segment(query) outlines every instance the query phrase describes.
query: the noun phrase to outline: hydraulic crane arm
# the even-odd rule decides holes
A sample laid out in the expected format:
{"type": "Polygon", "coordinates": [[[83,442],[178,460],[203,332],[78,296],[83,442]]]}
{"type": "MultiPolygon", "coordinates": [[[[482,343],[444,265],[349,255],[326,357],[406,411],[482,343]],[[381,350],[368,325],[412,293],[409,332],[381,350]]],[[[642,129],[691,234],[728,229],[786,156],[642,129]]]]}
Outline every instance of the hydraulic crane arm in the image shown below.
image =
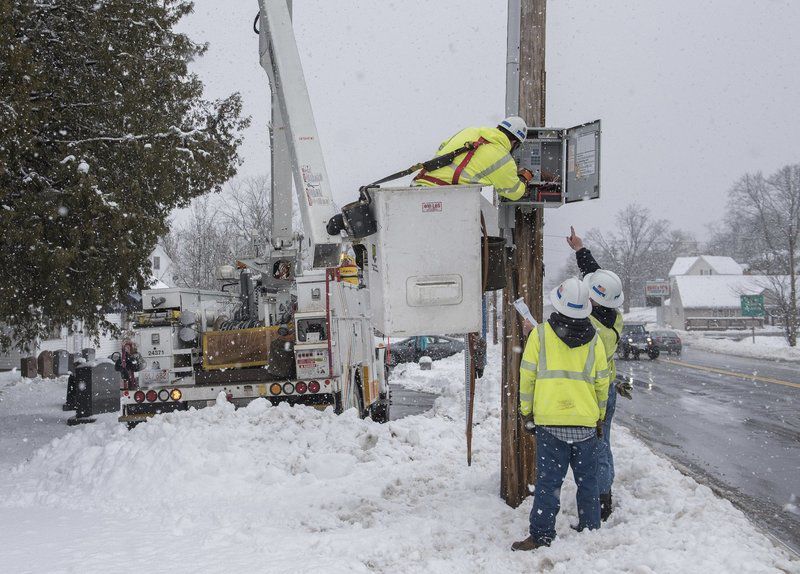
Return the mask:
{"type": "MultiPolygon", "coordinates": [[[[277,118],[273,117],[273,129],[279,127],[281,133],[273,134],[273,145],[285,145],[289,155],[304,228],[303,251],[311,255],[311,265],[314,269],[337,266],[341,247],[341,237],[327,235],[326,224],[337,212],[334,206],[327,172],[294,34],[287,0],[259,0],[260,14],[259,48],[261,65],[269,76],[273,104],[278,103],[277,118]]],[[[292,195],[288,185],[285,189],[273,188],[273,207],[283,206],[284,217],[287,199],[292,195]]],[[[291,229],[291,225],[273,220],[273,229],[278,231],[281,227],[291,229]]],[[[288,239],[279,232],[277,236],[279,241],[288,239]]]]}

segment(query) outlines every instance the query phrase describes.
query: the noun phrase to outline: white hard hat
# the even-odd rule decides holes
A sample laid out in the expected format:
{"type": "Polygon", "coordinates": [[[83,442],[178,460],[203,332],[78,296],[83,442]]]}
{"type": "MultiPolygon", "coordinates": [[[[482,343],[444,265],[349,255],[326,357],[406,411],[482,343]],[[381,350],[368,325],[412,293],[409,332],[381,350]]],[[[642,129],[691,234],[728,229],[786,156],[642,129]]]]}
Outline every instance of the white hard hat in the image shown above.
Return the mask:
{"type": "Polygon", "coordinates": [[[525,121],[520,116],[511,116],[506,118],[498,124],[498,127],[504,128],[521,142],[525,140],[527,136],[527,126],[525,121]]]}
{"type": "Polygon", "coordinates": [[[591,313],[591,307],[589,301],[589,291],[587,285],[576,277],[571,277],[552,290],[550,294],[550,301],[554,308],[560,313],[569,317],[578,319],[587,318],[591,313]]]}
{"type": "Polygon", "coordinates": [[[618,275],[611,271],[604,269],[600,269],[592,273],[588,274],[583,280],[589,291],[589,296],[591,300],[602,306],[610,308],[618,308],[624,304],[624,295],[622,287],[622,283],[618,275]]]}

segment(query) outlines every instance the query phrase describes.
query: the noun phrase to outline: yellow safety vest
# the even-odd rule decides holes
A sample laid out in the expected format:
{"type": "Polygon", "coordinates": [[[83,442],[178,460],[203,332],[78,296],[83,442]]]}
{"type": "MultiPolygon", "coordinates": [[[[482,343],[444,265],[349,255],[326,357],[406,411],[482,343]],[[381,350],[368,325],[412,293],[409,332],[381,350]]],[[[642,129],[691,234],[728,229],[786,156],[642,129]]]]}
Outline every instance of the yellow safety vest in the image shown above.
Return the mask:
{"type": "Polygon", "coordinates": [[[613,328],[606,327],[595,317],[591,314],[590,319],[604,345],[609,369],[609,379],[612,384],[616,377],[616,369],[614,357],[623,327],[623,314],[617,311],[613,328]]]}
{"type": "Polygon", "coordinates": [[[591,342],[572,349],[559,338],[548,323],[540,324],[529,336],[520,365],[520,411],[523,416],[533,413],[536,425],[594,427],[600,419],[604,419],[609,389],[609,375],[605,347],[596,332],[591,342]]]}
{"type": "Polygon", "coordinates": [[[456,185],[474,184],[493,187],[498,194],[510,200],[518,200],[524,195],[525,187],[517,173],[518,169],[516,163],[510,154],[511,144],[507,136],[497,128],[479,127],[471,127],[463,130],[441,144],[437,153],[437,157],[458,149],[468,142],[477,142],[481,140],[481,145],[471,152],[465,152],[458,156],[448,165],[430,172],[422,172],[415,177],[413,184],[423,186],[456,185]]]}

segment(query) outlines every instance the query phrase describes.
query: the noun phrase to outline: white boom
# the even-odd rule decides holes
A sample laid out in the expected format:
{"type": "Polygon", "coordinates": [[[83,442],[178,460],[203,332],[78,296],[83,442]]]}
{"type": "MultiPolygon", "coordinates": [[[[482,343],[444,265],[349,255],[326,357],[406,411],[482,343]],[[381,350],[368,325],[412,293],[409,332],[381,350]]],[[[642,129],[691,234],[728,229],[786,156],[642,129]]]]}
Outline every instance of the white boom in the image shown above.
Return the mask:
{"type": "MultiPolygon", "coordinates": [[[[337,213],[333,201],[327,172],[294,34],[287,0],[259,0],[260,14],[259,51],[261,65],[269,76],[273,104],[279,104],[273,119],[273,153],[289,152],[297,197],[304,228],[303,250],[310,254],[312,269],[338,266],[341,247],[341,237],[327,235],[326,223],[337,213]]],[[[288,221],[275,221],[287,217],[287,197],[290,206],[291,190],[273,187],[273,221],[274,243],[277,248],[288,241],[291,231],[291,215],[288,221]]]]}

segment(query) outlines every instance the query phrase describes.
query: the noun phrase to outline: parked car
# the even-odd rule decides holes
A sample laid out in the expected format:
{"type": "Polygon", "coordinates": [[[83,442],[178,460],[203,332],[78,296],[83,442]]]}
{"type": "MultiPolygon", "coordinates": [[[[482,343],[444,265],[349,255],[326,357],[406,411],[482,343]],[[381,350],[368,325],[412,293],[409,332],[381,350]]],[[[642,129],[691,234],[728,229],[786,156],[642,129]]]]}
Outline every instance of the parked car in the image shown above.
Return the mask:
{"type": "Polygon", "coordinates": [[[682,350],[682,341],[676,332],[671,330],[656,330],[649,333],[655,345],[659,350],[661,352],[665,352],[668,354],[674,354],[680,357],[682,350]]]}
{"type": "Polygon", "coordinates": [[[427,356],[434,360],[441,359],[458,353],[465,350],[465,342],[461,339],[444,336],[423,336],[419,337],[412,337],[392,344],[386,358],[386,365],[391,368],[401,363],[412,362],[418,362],[422,356],[427,356]]]}
{"type": "Polygon", "coordinates": [[[620,338],[617,350],[617,354],[622,358],[626,360],[632,357],[638,361],[640,354],[645,353],[652,360],[656,359],[660,353],[659,349],[648,332],[644,323],[630,323],[624,325],[620,338]]]}

